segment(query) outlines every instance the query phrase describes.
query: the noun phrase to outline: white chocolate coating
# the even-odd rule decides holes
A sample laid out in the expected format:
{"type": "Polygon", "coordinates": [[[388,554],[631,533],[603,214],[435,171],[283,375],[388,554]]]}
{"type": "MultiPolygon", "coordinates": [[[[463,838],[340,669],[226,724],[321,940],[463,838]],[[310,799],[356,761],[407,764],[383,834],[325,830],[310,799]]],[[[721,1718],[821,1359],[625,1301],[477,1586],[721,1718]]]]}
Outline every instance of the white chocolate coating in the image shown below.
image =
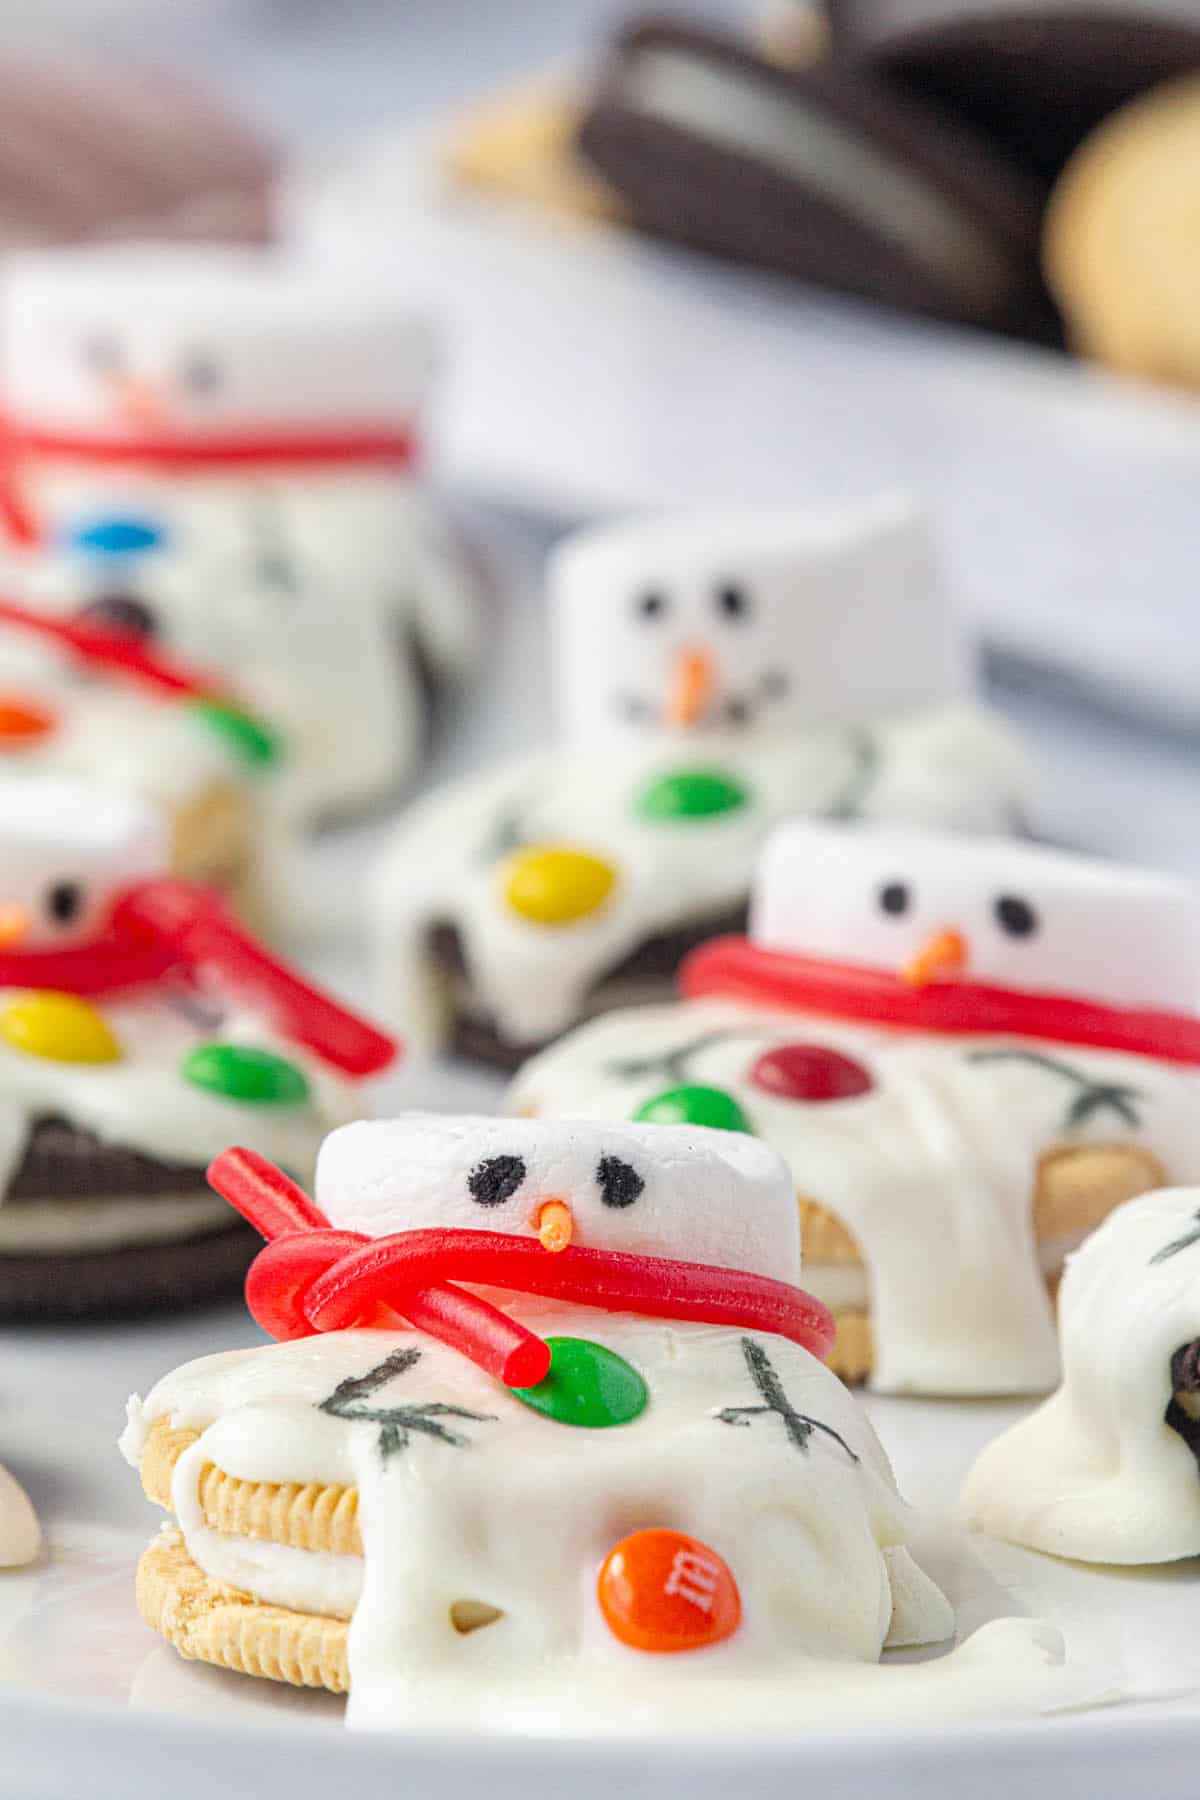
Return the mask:
{"type": "MultiPolygon", "coordinates": [[[[786,1158],[798,1191],[832,1211],[855,1234],[866,1268],[875,1347],[874,1385],[884,1391],[959,1394],[1044,1392],[1058,1379],[1057,1345],[1030,1215],[1038,1161],[1043,1152],[1081,1143],[1137,1143],[1158,1156],[1173,1181],[1200,1181],[1200,1074],[1145,1057],[1016,1039],[935,1037],[713,999],[611,1013],[572,1034],[525,1065],[509,1094],[513,1110],[551,1116],[627,1119],[655,1095],[686,1082],[716,1086],[739,1101],[753,1130],[786,1158]],[[858,1061],[873,1085],[854,1097],[827,1101],[793,1100],[763,1091],[751,1077],[759,1055],[787,1043],[828,1047],[858,1061]]],[[[815,1269],[805,1277],[820,1292],[815,1269]]]]}
{"type": "Polygon", "coordinates": [[[821,723],[859,720],[960,699],[968,688],[968,658],[962,632],[942,582],[927,526],[910,501],[889,496],[851,510],[809,516],[791,509],[687,513],[616,522],[573,534],[552,554],[549,569],[552,676],[564,741],[592,748],[642,738],[664,724],[674,672],[682,655],[699,651],[712,662],[711,684],[689,733],[704,738],[725,728],[732,704],[748,733],[792,732],[821,723]]]}
{"type": "Polygon", "coordinates": [[[535,1236],[540,1209],[551,1200],[567,1206],[573,1219],[572,1244],[746,1270],[793,1283],[800,1274],[800,1243],[793,1185],[783,1160],[764,1145],[738,1134],[695,1127],[472,1117],[417,1113],[390,1120],[359,1122],[332,1133],[321,1149],[317,1172],[316,1201],[333,1225],[373,1235],[433,1226],[535,1236]]]}
{"type": "Polygon", "coordinates": [[[233,783],[253,794],[252,775],[225,738],[176,699],[125,679],[102,675],[65,659],[53,645],[36,640],[25,631],[0,625],[0,697],[44,707],[55,719],[54,730],[25,744],[0,744],[0,773],[89,781],[146,798],[169,814],[221,784],[233,783]]]}
{"type": "Polygon", "coordinates": [[[162,818],[152,806],[128,793],[70,779],[24,778],[18,772],[0,783],[0,909],[19,908],[28,921],[20,940],[23,948],[83,942],[102,926],[119,891],[139,881],[166,871],[168,855],[162,818]],[[68,883],[79,901],[67,919],[55,918],[52,903],[55,888],[68,883]]]}
{"type": "Polygon", "coordinates": [[[435,1042],[444,1024],[429,974],[429,928],[444,920],[456,926],[464,944],[474,1008],[494,1018],[505,1038],[519,1045],[555,1036],[580,1016],[595,985],[650,937],[724,914],[745,900],[763,836],[774,822],[794,814],[841,813],[984,831],[1002,831],[1020,809],[1031,787],[1026,760],[1002,724],[969,703],[957,703],[860,726],[834,725],[748,737],[724,735],[690,746],[659,733],[642,744],[537,756],[434,793],[409,810],[393,834],[370,885],[369,915],[379,1007],[387,1018],[403,1021],[410,1043],[435,1042]],[[548,928],[513,913],[502,896],[503,873],[516,844],[568,845],[606,859],[618,878],[605,906],[566,927],[548,928]],[[662,820],[638,812],[637,797],[660,775],[710,769],[732,777],[748,791],[745,806],[709,817],[662,820]]]}
{"type": "MultiPolygon", "coordinates": [[[[166,988],[149,994],[94,1002],[123,1051],[118,1060],[101,1063],[66,1062],[24,1052],[0,1034],[0,1197],[8,1190],[35,1120],[56,1114],[103,1140],[166,1163],[196,1169],[235,1142],[254,1148],[305,1181],[311,1178],[320,1142],[328,1130],[357,1116],[361,1109],[351,1084],[267,1028],[261,1019],[208,993],[198,1000],[166,988]],[[196,1046],[215,1042],[250,1045],[271,1050],[302,1070],[311,1088],[307,1103],[274,1105],[235,1100],[182,1078],[180,1062],[196,1046]]],[[[147,1236],[189,1235],[196,1222],[190,1210],[176,1211],[176,1234],[148,1219],[147,1236]]],[[[81,1234],[88,1230],[88,1207],[79,1205],[76,1215],[81,1234]]],[[[0,1020],[8,1003],[19,996],[0,989],[0,1020]]],[[[156,1210],[154,1201],[145,1202],[146,1215],[156,1210]]],[[[138,1220],[132,1212],[128,1220],[131,1233],[138,1220]]],[[[169,1195],[162,1210],[175,1206],[169,1195]]]]}
{"type": "Polygon", "coordinates": [[[1039,1408],[988,1446],[971,1471],[963,1493],[963,1512],[974,1527],[1038,1550],[1090,1562],[1133,1564],[1166,1562],[1200,1553],[1200,1472],[1194,1452],[1164,1418],[1172,1397],[1172,1356],[1200,1335],[1200,1188],[1169,1189],[1133,1200],[1116,1210],[1069,1260],[1058,1300],[1063,1372],[1061,1388],[1039,1408]]]}
{"type": "Polygon", "coordinates": [[[937,1642],[954,1632],[950,1607],[905,1549],[911,1522],[882,1449],[854,1399],[818,1361],[783,1339],[756,1333],[792,1407],[815,1425],[799,1447],[780,1416],[765,1410],[739,1427],[720,1412],[761,1401],[739,1332],[515,1301],[512,1310],[542,1332],[585,1336],[622,1354],[648,1381],[650,1404],[633,1422],[606,1430],[579,1430],[536,1415],[458,1354],[419,1336],[359,1331],[201,1359],[162,1380],[144,1403],[132,1402],[123,1449],[136,1464],[147,1427],[161,1416],[204,1433],[176,1464],[172,1502],[193,1557],[206,1572],[288,1605],[342,1617],[352,1608],[350,1723],[370,1727],[466,1723],[505,1730],[646,1729],[688,1715],[694,1726],[720,1688],[714,1721],[775,1712],[795,1685],[840,1663],[874,1663],[886,1644],[937,1642]],[[744,1622],[731,1640],[685,1657],[648,1656],[622,1646],[604,1626],[593,1588],[605,1552],[629,1530],[665,1524],[697,1536],[726,1559],[740,1588],[744,1622]],[[206,1461],[245,1480],[356,1484],[365,1556],[358,1581],[348,1558],[292,1553],[207,1531],[201,1522],[197,1479],[206,1461]],[[475,1418],[443,1417],[462,1441],[454,1445],[418,1427],[385,1459],[378,1423],[353,1420],[354,1401],[321,1410],[343,1380],[362,1376],[408,1345],[420,1358],[369,1396],[369,1407],[456,1405],[475,1418]],[[464,1637],[451,1627],[450,1606],[460,1599],[487,1602],[504,1616],[464,1637]]]}
{"type": "Polygon", "coordinates": [[[956,932],[964,939],[965,960],[958,972],[967,979],[1008,988],[1077,996],[1117,1006],[1176,1009],[1200,995],[1200,889],[1186,880],[1034,845],[900,829],[798,820],[777,827],[764,846],[752,899],[750,936],[764,948],[899,971],[941,932],[956,932]],[[1004,928],[1015,903],[1017,931],[1004,928]]]}

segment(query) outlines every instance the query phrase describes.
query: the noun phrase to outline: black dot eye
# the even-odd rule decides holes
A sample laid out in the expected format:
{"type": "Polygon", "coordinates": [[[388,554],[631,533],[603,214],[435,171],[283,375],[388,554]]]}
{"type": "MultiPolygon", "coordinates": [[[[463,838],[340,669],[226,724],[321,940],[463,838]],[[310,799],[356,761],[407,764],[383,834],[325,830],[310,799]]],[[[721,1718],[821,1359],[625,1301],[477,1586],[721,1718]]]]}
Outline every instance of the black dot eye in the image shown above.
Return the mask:
{"type": "Polygon", "coordinates": [[[645,1181],[633,1167],[621,1159],[614,1156],[603,1156],[597,1166],[596,1179],[600,1188],[602,1201],[605,1205],[616,1208],[624,1208],[634,1204],[644,1189],[645,1181]]]}
{"type": "Polygon", "coordinates": [[[122,367],[122,357],[120,347],[114,338],[103,336],[96,336],[85,341],[82,348],[83,360],[92,371],[98,374],[114,374],[122,367]]]}
{"type": "Polygon", "coordinates": [[[717,590],[716,599],[717,608],[721,615],[729,620],[740,621],[748,617],[751,609],[749,598],[744,589],[737,584],[729,583],[723,585],[717,590]]]}
{"type": "Polygon", "coordinates": [[[731,725],[740,727],[748,723],[750,715],[750,708],[744,699],[734,698],[726,702],[724,709],[725,717],[731,725]]]}
{"type": "Polygon", "coordinates": [[[912,899],[910,888],[906,883],[896,881],[887,883],[879,890],[878,901],[881,911],[892,916],[902,916],[910,910],[912,899]]]}
{"type": "Polygon", "coordinates": [[[81,914],[84,903],[84,892],[80,884],[73,882],[60,882],[51,887],[47,894],[45,904],[48,915],[58,924],[69,924],[81,914]]]}
{"type": "Polygon", "coordinates": [[[144,641],[154,640],[158,633],[158,621],[154,610],[140,598],[122,593],[112,593],[98,598],[83,608],[80,616],[103,626],[107,629],[144,641]]]}
{"type": "Polygon", "coordinates": [[[504,1155],[483,1160],[468,1175],[468,1188],[472,1198],[479,1205],[489,1207],[502,1204],[512,1198],[526,1179],[527,1170],[524,1162],[519,1156],[504,1155]]]}
{"type": "Polygon", "coordinates": [[[204,353],[196,353],[189,357],[183,366],[182,373],[183,379],[188,388],[195,393],[212,393],[220,387],[222,378],[220,367],[215,358],[204,353]]]}
{"type": "Polygon", "coordinates": [[[769,672],[763,677],[762,686],[763,692],[768,699],[778,699],[783,697],[788,693],[790,685],[787,675],[782,671],[774,670],[769,672]]]}
{"type": "Polygon", "coordinates": [[[993,910],[996,921],[1002,930],[1013,937],[1024,938],[1032,936],[1038,929],[1038,917],[1033,907],[1025,900],[1018,896],[1005,895],[996,900],[993,910]]]}
{"type": "Polygon", "coordinates": [[[668,609],[667,598],[660,592],[652,590],[641,594],[636,601],[636,612],[643,620],[656,621],[664,617],[668,609]]]}

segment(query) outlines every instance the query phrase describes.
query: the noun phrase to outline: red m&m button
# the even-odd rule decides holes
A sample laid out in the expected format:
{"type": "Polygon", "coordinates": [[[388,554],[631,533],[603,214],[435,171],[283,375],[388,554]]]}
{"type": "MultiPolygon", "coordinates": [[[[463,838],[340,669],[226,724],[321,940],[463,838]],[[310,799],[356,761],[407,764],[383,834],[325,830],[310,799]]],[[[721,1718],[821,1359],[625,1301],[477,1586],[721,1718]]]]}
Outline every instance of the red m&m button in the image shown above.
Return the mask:
{"type": "Polygon", "coordinates": [[[835,1049],[817,1044],[794,1043],[776,1047],[762,1054],[753,1064],[749,1077],[752,1086],[779,1098],[801,1102],[822,1102],[849,1099],[870,1092],[875,1085],[872,1075],[861,1063],[835,1049]]]}
{"type": "Polygon", "coordinates": [[[733,1635],[741,1621],[741,1601],[735,1580],[725,1561],[703,1542],[672,1529],[652,1528],[636,1532],[616,1543],[603,1562],[597,1582],[597,1596],[604,1619],[617,1639],[631,1648],[657,1653],[672,1653],[709,1646],[733,1635]]]}

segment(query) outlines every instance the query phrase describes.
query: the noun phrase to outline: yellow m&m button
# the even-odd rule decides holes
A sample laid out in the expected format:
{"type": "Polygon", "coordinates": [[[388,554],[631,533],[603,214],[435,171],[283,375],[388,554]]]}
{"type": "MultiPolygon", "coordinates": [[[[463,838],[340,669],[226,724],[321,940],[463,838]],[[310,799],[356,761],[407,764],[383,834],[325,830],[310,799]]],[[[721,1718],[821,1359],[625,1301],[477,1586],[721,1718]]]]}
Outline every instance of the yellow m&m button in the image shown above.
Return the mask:
{"type": "Polygon", "coordinates": [[[73,994],[49,991],[29,993],[12,1000],[0,1013],[0,1039],[12,1047],[33,1056],[64,1063],[101,1064],[119,1061],[124,1053],[103,1016],[89,1002],[73,994]]]}
{"type": "Polygon", "coordinates": [[[597,912],[606,902],[617,884],[617,871],[604,859],[580,850],[553,845],[532,847],[517,853],[509,860],[502,877],[502,892],[507,905],[515,913],[534,924],[553,927],[570,924],[597,912]]]}

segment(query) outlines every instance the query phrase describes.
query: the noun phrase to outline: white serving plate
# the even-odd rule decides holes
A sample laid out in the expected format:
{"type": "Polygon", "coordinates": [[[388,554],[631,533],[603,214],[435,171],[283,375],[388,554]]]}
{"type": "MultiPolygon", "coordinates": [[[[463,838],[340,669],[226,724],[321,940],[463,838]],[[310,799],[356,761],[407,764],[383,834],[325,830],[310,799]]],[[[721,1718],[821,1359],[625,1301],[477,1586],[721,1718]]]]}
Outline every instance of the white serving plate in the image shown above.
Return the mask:
{"type": "MultiPolygon", "coordinates": [[[[1069,1653],[1096,1685],[1120,1692],[1121,1705],[1074,1715],[933,1728],[929,1724],[783,1733],[773,1740],[713,1739],[704,1732],[633,1744],[476,1738],[465,1721],[454,1742],[409,1736],[377,1740],[343,1732],[339,1702],[183,1663],[140,1624],[133,1603],[133,1567],[158,1518],[114,1448],[127,1395],[187,1358],[258,1339],[242,1308],[236,1306],[139,1325],[0,1331],[0,1455],[28,1485],[47,1529],[47,1558],[32,1571],[0,1573],[0,1795],[56,1800],[189,1800],[231,1795],[321,1800],[331,1793],[426,1800],[515,1800],[570,1791],[574,1800],[687,1795],[692,1800],[795,1800],[798,1792],[835,1800],[939,1794],[981,1800],[1057,1790],[1063,1800],[1194,1799],[1200,1744],[1200,1635],[1195,1630],[1200,1561],[1151,1572],[1093,1572],[991,1543],[967,1543],[949,1515],[974,1451],[1020,1409],[1015,1406],[872,1400],[871,1408],[907,1495],[926,1512],[927,1557],[952,1597],[965,1633],[993,1616],[1045,1615],[1065,1632],[1069,1653]]],[[[1056,832],[1195,870],[1193,775],[1185,756],[1033,697],[999,696],[1047,755],[1053,780],[1042,822],[1056,832]]],[[[538,633],[533,578],[544,540],[530,530],[474,514],[509,592],[483,690],[462,700],[437,746],[434,771],[444,773],[542,734],[545,697],[529,679],[538,633]]],[[[317,913],[341,918],[384,823],[376,820],[323,839],[309,851],[296,880],[317,913]]],[[[435,1065],[406,1068],[379,1089],[380,1107],[494,1108],[501,1086],[489,1076],[435,1065]]],[[[352,943],[325,949],[320,965],[362,997],[368,982],[352,943]]]]}

